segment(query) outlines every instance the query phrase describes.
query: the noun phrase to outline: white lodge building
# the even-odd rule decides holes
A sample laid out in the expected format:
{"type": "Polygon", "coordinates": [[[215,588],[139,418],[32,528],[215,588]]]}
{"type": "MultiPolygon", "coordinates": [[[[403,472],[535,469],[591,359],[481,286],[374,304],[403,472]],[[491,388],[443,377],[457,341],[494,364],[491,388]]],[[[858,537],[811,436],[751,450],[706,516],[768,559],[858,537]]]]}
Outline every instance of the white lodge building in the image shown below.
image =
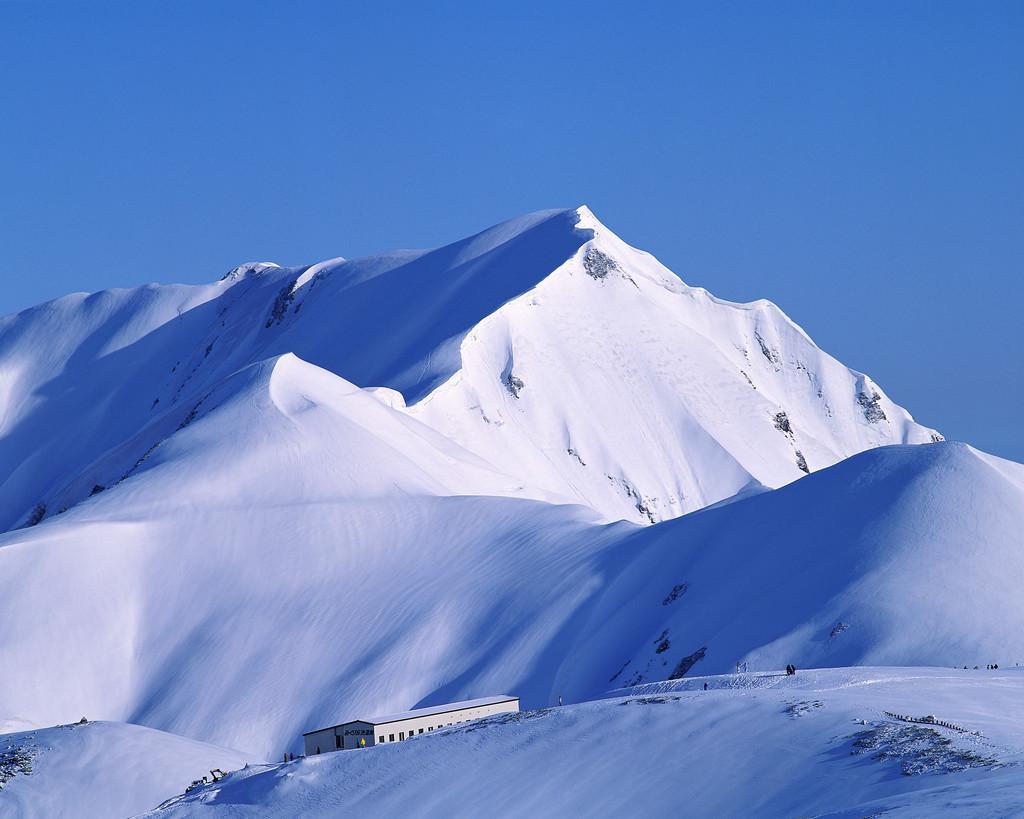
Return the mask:
{"type": "Polygon", "coordinates": [[[519,698],[507,695],[494,696],[424,708],[363,720],[356,720],[303,734],[305,754],[309,756],[335,750],[350,749],[401,741],[448,726],[497,714],[519,711],[519,698]]]}

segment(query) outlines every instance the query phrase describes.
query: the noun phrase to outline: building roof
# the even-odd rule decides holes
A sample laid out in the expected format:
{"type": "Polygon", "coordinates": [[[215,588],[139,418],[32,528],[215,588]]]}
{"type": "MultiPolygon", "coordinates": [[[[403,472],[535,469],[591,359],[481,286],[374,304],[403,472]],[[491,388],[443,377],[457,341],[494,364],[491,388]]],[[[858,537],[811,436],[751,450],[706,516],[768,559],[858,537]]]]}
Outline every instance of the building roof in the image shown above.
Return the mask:
{"type": "Polygon", "coordinates": [[[365,719],[350,720],[346,722],[304,733],[303,736],[357,722],[378,725],[398,722],[411,719],[513,701],[518,701],[518,697],[507,695],[496,695],[487,697],[439,705],[365,719]]]}
{"type": "Polygon", "coordinates": [[[512,701],[517,701],[518,697],[507,695],[498,695],[487,697],[445,704],[376,717],[358,721],[378,725],[472,708],[512,701]]]}

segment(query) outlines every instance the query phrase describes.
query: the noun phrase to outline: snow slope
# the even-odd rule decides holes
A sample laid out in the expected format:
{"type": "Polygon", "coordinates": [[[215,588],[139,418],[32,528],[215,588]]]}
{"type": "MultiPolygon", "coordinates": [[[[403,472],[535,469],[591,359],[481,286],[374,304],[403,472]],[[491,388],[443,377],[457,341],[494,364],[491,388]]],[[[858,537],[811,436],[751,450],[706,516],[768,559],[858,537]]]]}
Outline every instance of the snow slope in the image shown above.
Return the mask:
{"type": "Polygon", "coordinates": [[[526,485],[539,500],[552,497],[589,506],[607,521],[623,519],[644,523],[675,517],[759,484],[775,487],[861,450],[881,444],[930,441],[935,433],[916,424],[865,376],[851,371],[818,349],[798,327],[767,301],[737,306],[687,286],[653,258],[626,245],[585,209],[532,213],[437,250],[397,252],[292,269],[266,263],[242,265],[212,286],[156,286],[73,295],[0,319],[0,528],[7,529],[49,518],[120,478],[107,455],[134,462],[160,439],[160,430],[178,426],[227,377],[256,363],[290,352],[360,386],[399,390],[412,415],[526,485]]]}
{"type": "MultiPolygon", "coordinates": [[[[141,723],[274,757],[297,742],[301,730],[347,706],[403,710],[410,701],[487,681],[504,661],[526,673],[547,650],[558,656],[562,629],[594,582],[588,556],[600,553],[623,526],[599,527],[592,511],[518,499],[516,486],[465,451],[377,397],[290,355],[239,372],[214,390],[187,426],[160,432],[159,445],[120,482],[48,522],[0,536],[0,595],[5,602],[0,634],[7,683],[0,691],[0,715],[37,724],[64,722],[81,715],[141,723]]],[[[527,691],[538,700],[547,696],[542,674],[527,691]]],[[[111,467],[111,475],[126,469],[125,458],[111,467]]]]}
{"type": "Polygon", "coordinates": [[[587,208],[579,208],[577,228],[590,236],[574,254],[530,291],[504,305],[469,331],[460,348],[461,369],[413,408],[412,413],[488,458],[552,491],[565,486],[573,499],[615,517],[646,523],[673,518],[731,496],[750,485],[778,486],[860,451],[885,444],[929,442],[940,436],[915,424],[907,412],[891,403],[869,378],[846,368],[819,348],[772,303],[731,304],[687,285],[650,255],[629,246],[599,222],[587,208]]]}
{"type": "Polygon", "coordinates": [[[0,735],[0,816],[16,819],[79,819],[83,817],[125,817],[149,810],[214,769],[235,770],[255,760],[252,756],[136,725],[105,722],[89,722],[0,735]]]}
{"type": "Polygon", "coordinates": [[[489,719],[425,735],[400,744],[327,754],[286,764],[249,768],[224,781],[170,801],[147,817],[331,817],[340,815],[519,816],[843,816],[932,816],[946,813],[974,817],[1018,815],[1024,784],[1024,712],[1018,706],[1024,691],[1024,673],[910,668],[859,668],[801,672],[793,679],[782,674],[711,677],[635,690],[613,699],[489,719]],[[931,714],[978,734],[905,723],[886,717],[886,711],[917,716],[931,714]]]}
{"type": "Polygon", "coordinates": [[[1021,606],[1013,580],[1024,574],[1017,537],[1024,529],[1021,468],[955,444],[874,449],[793,484],[653,527],[602,523],[591,509],[526,499],[517,484],[381,398],[293,356],[286,356],[240,371],[213,390],[186,425],[161,432],[158,445],[119,482],[49,522],[0,536],[0,647],[7,665],[0,714],[39,724],[65,722],[81,715],[139,723],[271,757],[298,748],[300,732],[359,711],[389,711],[511,690],[529,707],[596,695],[610,685],[664,678],[693,660],[698,670],[723,671],[745,657],[755,667],[833,662],[978,662],[1024,655],[1021,606]],[[931,593],[942,583],[955,599],[931,593]],[[850,628],[829,638],[840,619],[850,628]]]}
{"type": "MultiPolygon", "coordinates": [[[[184,504],[248,504],[259,506],[286,503],[314,504],[321,500],[420,495],[504,495],[542,498],[544,493],[530,492],[518,481],[500,473],[483,460],[403,412],[401,397],[388,389],[364,390],[289,353],[241,369],[210,389],[180,422],[173,416],[163,416],[146,426],[140,433],[93,464],[93,474],[104,476],[109,487],[119,487],[118,506],[137,496],[137,482],[121,483],[164,463],[175,463],[181,469],[155,472],[143,484],[145,497],[166,499],[174,509],[184,504]],[[183,469],[194,475],[188,480],[180,480],[183,469]],[[211,419],[190,429],[197,419],[211,419]],[[220,482],[203,478],[220,474],[220,482]]],[[[86,494],[88,481],[68,486],[71,492],[86,494]]]]}
{"type": "Polygon", "coordinates": [[[746,661],[751,669],[783,667],[791,661],[803,667],[864,664],[956,665],[1024,661],[1024,597],[1019,593],[1024,572],[1024,466],[983,454],[962,443],[943,443],[920,447],[888,447],[865,452],[784,488],[698,512],[627,537],[621,548],[633,555],[629,566],[605,590],[583,631],[589,633],[565,664],[571,673],[562,685],[583,689],[585,680],[612,670],[621,685],[666,677],[683,657],[693,659],[697,673],[723,673],[746,661]],[[646,627],[647,643],[637,652],[637,630],[646,627]]]}

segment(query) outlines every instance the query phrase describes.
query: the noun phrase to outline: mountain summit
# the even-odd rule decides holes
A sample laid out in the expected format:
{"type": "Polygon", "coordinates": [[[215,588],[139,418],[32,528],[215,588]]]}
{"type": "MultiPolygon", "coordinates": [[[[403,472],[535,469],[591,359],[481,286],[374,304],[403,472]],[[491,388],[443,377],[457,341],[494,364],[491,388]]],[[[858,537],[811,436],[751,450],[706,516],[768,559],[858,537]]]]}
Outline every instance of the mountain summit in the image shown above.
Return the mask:
{"type": "Polygon", "coordinates": [[[604,519],[650,523],[679,516],[756,486],[775,487],[873,446],[939,440],[938,434],[917,424],[865,375],[849,370],[819,348],[772,303],[731,304],[687,285],[650,255],[630,247],[584,207],[528,214],[436,250],[396,252],[294,268],[265,263],[241,265],[212,285],[156,286],[69,296],[0,320],[0,526],[6,529],[41,522],[114,485],[169,432],[203,412],[206,399],[222,380],[258,362],[289,353],[364,388],[383,387],[401,394],[402,410],[516,481],[529,496],[587,505],[604,519]]]}

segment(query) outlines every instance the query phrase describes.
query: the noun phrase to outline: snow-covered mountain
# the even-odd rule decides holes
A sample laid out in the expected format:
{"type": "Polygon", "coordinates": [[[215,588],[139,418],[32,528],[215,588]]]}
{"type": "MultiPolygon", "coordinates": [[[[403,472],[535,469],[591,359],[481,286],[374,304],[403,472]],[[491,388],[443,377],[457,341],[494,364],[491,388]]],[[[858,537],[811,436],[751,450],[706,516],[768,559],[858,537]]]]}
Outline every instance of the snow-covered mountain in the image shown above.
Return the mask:
{"type": "Polygon", "coordinates": [[[604,519],[645,523],[677,517],[760,483],[773,488],[874,445],[933,441],[938,433],[918,426],[866,376],[853,372],[821,351],[771,303],[731,304],[685,284],[652,257],[625,244],[584,208],[530,214],[434,251],[402,252],[291,269],[268,264],[242,265],[211,286],[156,286],[69,296],[0,320],[0,527],[7,529],[49,518],[124,478],[124,463],[141,459],[172,430],[201,412],[204,399],[226,378],[249,366],[290,352],[362,387],[390,387],[388,400],[478,456],[525,486],[529,495],[588,505],[604,519]]]}
{"type": "Polygon", "coordinates": [[[886,398],[873,382],[829,357],[771,303],[729,304],[684,284],[651,257],[626,245],[583,208],[524,216],[447,247],[290,269],[246,264],[212,285],[159,287],[72,296],[0,320],[0,628],[0,724],[43,727],[88,718],[138,724],[267,758],[298,750],[301,731],[363,711],[387,712],[507,690],[532,709],[686,674],[829,665],[985,664],[1024,661],[1024,611],[1018,591],[1024,572],[1024,467],[940,439],[886,398]]]}

